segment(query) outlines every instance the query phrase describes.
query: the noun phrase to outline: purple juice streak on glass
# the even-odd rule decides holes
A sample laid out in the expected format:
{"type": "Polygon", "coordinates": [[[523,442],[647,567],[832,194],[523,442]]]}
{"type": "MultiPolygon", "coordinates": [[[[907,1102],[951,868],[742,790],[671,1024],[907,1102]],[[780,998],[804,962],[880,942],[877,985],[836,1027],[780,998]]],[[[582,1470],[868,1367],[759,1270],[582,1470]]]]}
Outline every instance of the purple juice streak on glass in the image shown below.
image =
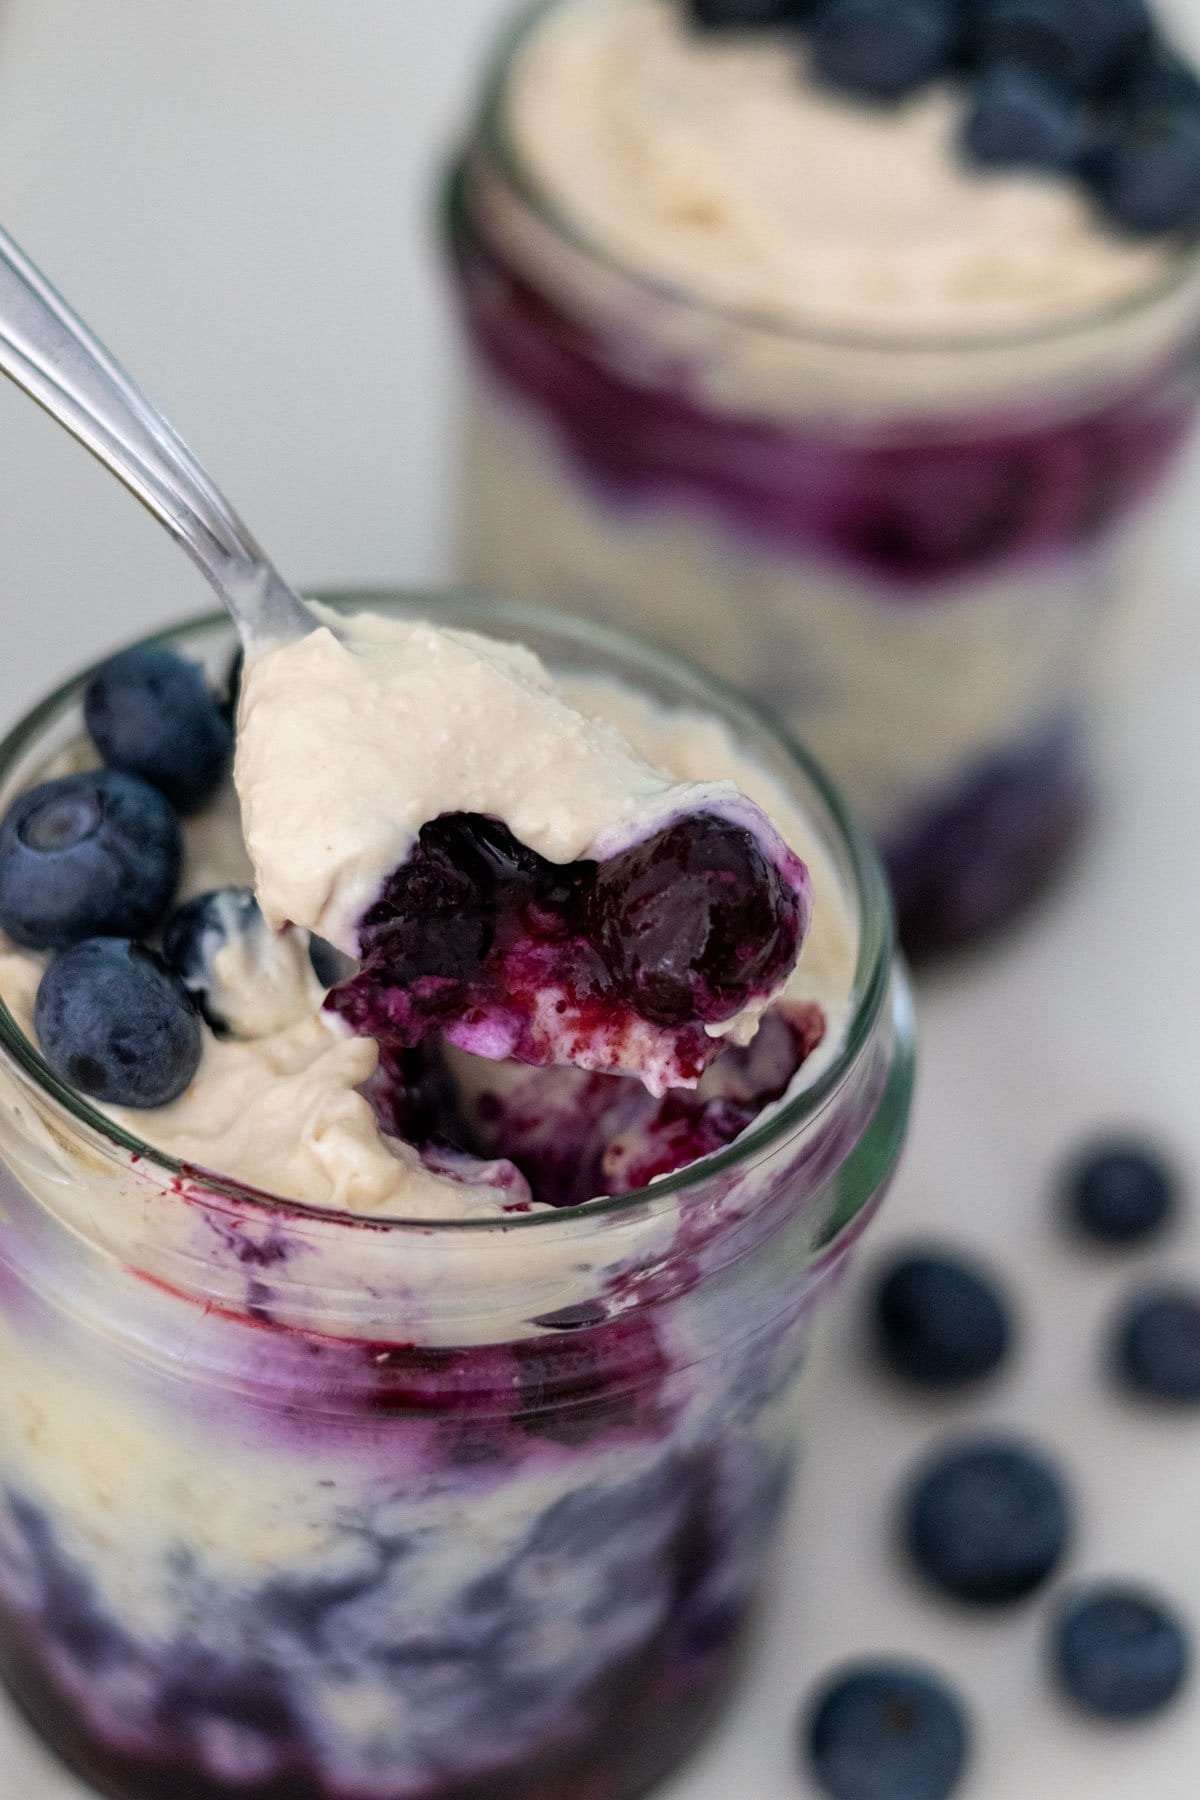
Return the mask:
{"type": "Polygon", "coordinates": [[[849,564],[893,589],[897,597],[929,598],[929,588],[1014,563],[1085,550],[1156,489],[1195,418],[1195,400],[1188,384],[1175,379],[1184,358],[1069,424],[1027,412],[941,420],[898,420],[876,437],[797,428],[715,414],[691,395],[685,374],[674,387],[632,380],[602,342],[565,319],[481,244],[458,245],[472,338],[494,375],[548,419],[576,466],[610,499],[644,507],[667,501],[716,512],[757,537],[798,553],[849,564]]]}

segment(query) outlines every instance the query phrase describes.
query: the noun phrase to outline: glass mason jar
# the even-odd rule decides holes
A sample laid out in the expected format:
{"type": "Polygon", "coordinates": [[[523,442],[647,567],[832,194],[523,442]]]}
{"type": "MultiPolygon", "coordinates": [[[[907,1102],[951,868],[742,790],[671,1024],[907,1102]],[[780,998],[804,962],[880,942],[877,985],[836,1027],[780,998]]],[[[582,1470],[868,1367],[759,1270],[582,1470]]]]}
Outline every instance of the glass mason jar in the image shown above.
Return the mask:
{"type": "MultiPolygon", "coordinates": [[[[525,22],[504,45],[449,194],[449,239],[471,354],[461,521],[460,569],[469,581],[609,619],[676,645],[762,697],[814,749],[875,832],[894,881],[902,941],[913,951],[933,950],[988,931],[1023,904],[1058,863],[1089,808],[1098,695],[1118,658],[1111,644],[1147,574],[1147,538],[1197,407],[1200,256],[1186,248],[1157,285],[1108,310],[1029,334],[941,341],[812,333],[720,307],[617,262],[544,198],[506,128],[511,71],[531,25],[525,22]]],[[[543,0],[530,19],[580,0],[543,0]]]]}
{"type": "MultiPolygon", "coordinates": [[[[25,1715],[73,1768],[117,1800],[625,1800],[670,1768],[706,1727],[728,1686],[798,1442],[812,1326],[890,1178],[906,1127],[912,1072],[908,992],[894,961],[885,883],[869,846],[808,758],[730,693],[669,656],[610,633],[501,603],[371,593],[330,598],[518,636],[558,668],[615,677],[669,704],[716,713],[802,807],[838,872],[859,940],[847,1039],[808,1091],[782,1104],[724,1152],[640,1191],[563,1211],[448,1223],[311,1210],[172,1160],[129,1136],[60,1083],[5,1010],[0,1020],[0,1674],[25,1715]]],[[[0,803],[39,778],[81,733],[81,677],[46,700],[0,746],[0,803]]],[[[218,671],[232,651],[228,626],[210,618],[164,637],[218,671]]]]}

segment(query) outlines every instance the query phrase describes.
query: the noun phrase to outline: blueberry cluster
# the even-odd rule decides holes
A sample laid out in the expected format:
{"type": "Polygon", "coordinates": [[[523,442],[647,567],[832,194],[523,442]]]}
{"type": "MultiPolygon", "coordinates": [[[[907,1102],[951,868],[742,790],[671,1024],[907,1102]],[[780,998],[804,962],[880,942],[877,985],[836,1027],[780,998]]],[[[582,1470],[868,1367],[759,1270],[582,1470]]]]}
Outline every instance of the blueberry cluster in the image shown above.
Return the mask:
{"type": "Polygon", "coordinates": [[[101,666],[88,681],[83,718],[104,767],[43,782],[17,797],[0,822],[0,928],[14,943],[52,956],[38,991],[34,1020],[45,1057],[59,1077],[95,1099],[136,1107],[157,1107],[177,1097],[190,1082],[201,1056],[200,1018],[176,973],[147,942],[159,930],[176,894],[183,856],[180,817],[210,800],[228,771],[233,746],[230,721],[196,665],[161,647],[125,651],[101,666]]]}
{"type": "Polygon", "coordinates": [[[808,35],[812,70],[818,79],[850,96],[877,103],[902,99],[937,78],[963,81],[968,98],[960,149],[978,167],[1029,170],[1079,179],[1111,225],[1135,235],[1161,235],[1200,229],[1200,78],[1164,39],[1145,0],[689,0],[694,21],[704,29],[794,26],[808,35]]]}
{"type": "MultiPolygon", "coordinates": [[[[1074,1510],[1067,1484],[1054,1460],[1038,1447],[1006,1434],[973,1435],[942,1447],[914,1474],[899,1506],[899,1533],[908,1562],[931,1588],[960,1605],[993,1610],[1014,1605],[1039,1591],[1061,1566],[1073,1543],[1074,1510]]],[[[911,1663],[865,1661],[834,1673],[810,1706],[802,1723],[802,1749],[822,1791],[836,1800],[876,1800],[887,1794],[910,1800],[950,1800],[967,1765],[971,1730],[964,1701],[936,1671],[911,1663]]],[[[1011,1306],[996,1279],[980,1265],[932,1246],[895,1257],[874,1285],[869,1316],[877,1355],[895,1377],[930,1393],[973,1387],[1000,1369],[1016,1339],[1011,1306]]],[[[1108,1721],[1142,1720],[1163,1711],[1183,1689],[1191,1664],[1191,1634],[1170,1604],[1134,1582],[1112,1581],[1076,1588],[1061,1599],[1049,1627],[1047,1661],[1055,1687],[1079,1712],[1108,1721]]],[[[1126,1248],[1148,1242],[1164,1229],[1178,1210],[1178,1180],[1160,1156],[1132,1139],[1097,1142],[1068,1169],[1062,1183],[1062,1212],[1072,1234],[1096,1246],[1126,1248]]],[[[1131,1394],[1177,1406],[1200,1404],[1200,1295],[1179,1287],[1159,1287],[1130,1299],[1118,1320],[1109,1354],[1115,1375],[1131,1394]]]]}

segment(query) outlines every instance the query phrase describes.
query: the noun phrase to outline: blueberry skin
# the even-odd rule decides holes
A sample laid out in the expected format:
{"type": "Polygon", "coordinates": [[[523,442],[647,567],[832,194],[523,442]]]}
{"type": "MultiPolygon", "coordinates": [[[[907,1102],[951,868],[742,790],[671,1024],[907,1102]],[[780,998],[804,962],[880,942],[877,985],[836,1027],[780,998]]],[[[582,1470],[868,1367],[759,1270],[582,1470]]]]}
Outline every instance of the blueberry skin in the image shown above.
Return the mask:
{"type": "Polygon", "coordinates": [[[1180,1287],[1164,1287],[1143,1293],[1128,1305],[1117,1325],[1113,1360],[1118,1378],[1139,1397],[1180,1406],[1200,1405],[1200,1294],[1180,1287]]]}
{"type": "Polygon", "coordinates": [[[853,95],[874,100],[894,100],[910,94],[950,68],[958,36],[957,12],[949,0],[829,0],[817,16],[810,38],[814,70],[826,83],[853,95]]]}
{"type": "Polygon", "coordinates": [[[959,1443],[942,1453],[920,1473],[906,1501],[904,1528],[909,1551],[918,1569],[934,1587],[964,1602],[989,1606],[1009,1604],[1029,1595],[1046,1580],[1064,1556],[1071,1533],[1070,1511],[1063,1480],[1041,1453],[1021,1442],[1000,1438],[982,1438],[959,1443]]]}
{"type": "Polygon", "coordinates": [[[216,952],[240,935],[251,936],[268,932],[256,899],[250,888],[230,888],[206,892],[184,903],[170,916],[163,935],[163,955],[167,964],[213,1028],[220,1033],[229,1030],[229,1023],[221,1008],[220,986],[213,967],[216,952]]]}
{"type": "Polygon", "coordinates": [[[1136,237],[1163,235],[1200,229],[1200,110],[1182,109],[1142,112],[1121,124],[1089,157],[1086,171],[1088,185],[1103,215],[1115,226],[1136,237]]]}
{"type": "Polygon", "coordinates": [[[969,1729],[963,1702],[934,1674],[914,1665],[863,1662],[837,1673],[818,1695],[802,1733],[810,1767],[822,1791],[834,1800],[948,1800],[957,1788],[969,1756],[969,1729]]]}
{"type": "Polygon", "coordinates": [[[1200,111],[1200,75],[1167,44],[1155,37],[1128,66],[1115,89],[1113,100],[1117,109],[1132,117],[1181,109],[1200,111]]]}
{"type": "Polygon", "coordinates": [[[40,982],[35,1008],[35,1027],[46,1061],[64,1081],[102,1102],[137,1108],[157,1108],[177,1098],[188,1086],[200,1061],[203,1043],[199,1018],[188,996],[158,955],[124,938],[96,937],[56,954],[40,982]]]}
{"type": "Polygon", "coordinates": [[[1035,70],[1006,65],[984,74],[975,88],[963,127],[962,144],[967,159],[981,167],[1022,168],[1059,173],[1071,172],[1080,164],[1089,142],[1080,105],[1062,85],[1035,70]]]}
{"type": "Polygon", "coordinates": [[[1062,1607],[1054,1627],[1052,1643],[1052,1667],[1063,1694],[1086,1713],[1111,1721],[1133,1721],[1148,1718],[1164,1710],[1180,1694],[1192,1666],[1190,1633],[1172,1609],[1154,1595],[1130,1585],[1107,1584],[1073,1595],[1062,1607]]]}
{"type": "Polygon", "coordinates": [[[1064,1183],[1064,1199],[1068,1218],[1077,1231],[1096,1242],[1113,1246],[1136,1245],[1154,1237],[1166,1227],[1177,1207],[1177,1185],[1172,1169],[1154,1149],[1133,1139],[1112,1139],[1092,1145],[1068,1171],[1064,1183]]]}
{"type": "Polygon", "coordinates": [[[811,9],[816,0],[689,0],[689,13],[694,23],[704,29],[732,29],[775,26],[799,22],[811,9]]]}
{"type": "Polygon", "coordinates": [[[1103,91],[1152,38],[1152,19],[1145,0],[978,0],[971,10],[970,57],[980,68],[1014,63],[1052,77],[1077,94],[1091,95],[1103,91]]]}
{"type": "Polygon", "coordinates": [[[206,683],[202,669],[164,647],[136,647],[112,658],[95,671],[84,697],[84,722],[106,766],[143,778],[161,790],[181,813],[196,811],[211,798],[229,770],[233,745],[232,726],[206,683]]]}
{"type": "Polygon", "coordinates": [[[182,860],[182,840],[178,818],[165,797],[155,788],[135,777],[111,771],[95,771],[46,782],[19,796],[0,823],[0,927],[21,947],[54,951],[93,936],[142,936],[158,924],[174,896],[182,860]]]}
{"type": "Polygon", "coordinates": [[[1013,1334],[1006,1299],[984,1271],[955,1257],[933,1252],[900,1256],[882,1276],[875,1291],[873,1305],[876,1340],[884,1360],[895,1373],[918,1386],[945,1390],[976,1382],[995,1371],[1007,1355],[1013,1334]]]}

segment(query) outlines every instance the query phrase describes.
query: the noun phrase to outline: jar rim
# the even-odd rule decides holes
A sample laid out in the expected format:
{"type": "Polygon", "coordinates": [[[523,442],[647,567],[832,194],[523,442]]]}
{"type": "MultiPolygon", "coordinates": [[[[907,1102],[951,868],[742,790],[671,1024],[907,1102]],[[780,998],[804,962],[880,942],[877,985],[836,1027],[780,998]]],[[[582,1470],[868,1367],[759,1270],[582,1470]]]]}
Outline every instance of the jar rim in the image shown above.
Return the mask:
{"type": "MultiPolygon", "coordinates": [[[[821,349],[895,355],[961,355],[1013,351],[1070,342],[1108,326],[1117,326],[1179,295],[1200,272],[1200,232],[1181,240],[1166,268],[1127,293],[1062,317],[1025,327],[931,332],[845,329],[783,319],[766,310],[723,303],[641,268],[595,239],[555,201],[527,167],[509,131],[507,115],[508,80],[516,60],[549,13],[580,0],[532,0],[501,35],[486,72],[476,130],[478,141],[521,203],[574,252],[641,293],[696,317],[752,331],[764,339],[821,349]]],[[[451,169],[445,203],[452,222],[465,207],[470,148],[451,169]]]]}
{"type": "MultiPolygon", "coordinates": [[[[0,1054],[91,1137],[164,1175],[273,1217],[298,1217],[347,1227],[444,1233],[544,1231],[563,1221],[601,1220],[681,1195],[785,1142],[820,1116],[844,1085],[870,1043],[888,998],[896,946],[890,892],[874,845],[818,762],[781,726],[741,693],[695,663],[639,636],[565,613],[450,586],[436,591],[381,586],[314,590],[312,597],[339,610],[400,609],[453,616],[447,621],[463,628],[519,635],[522,630],[558,636],[565,646],[634,660],[641,668],[685,684],[729,725],[770,740],[826,813],[852,879],[859,939],[849,1018],[839,1051],[818,1079],[724,1149],[629,1193],[597,1197],[570,1209],[452,1219],[356,1212],[316,1205],[257,1189],[199,1164],[183,1162],[124,1129],[58,1077],[0,998],[0,1054]]],[[[60,684],[0,739],[0,784],[46,729],[78,702],[89,679],[106,657],[60,684]]],[[[229,623],[220,611],[194,616],[137,640],[138,645],[173,645],[229,623]]]]}

